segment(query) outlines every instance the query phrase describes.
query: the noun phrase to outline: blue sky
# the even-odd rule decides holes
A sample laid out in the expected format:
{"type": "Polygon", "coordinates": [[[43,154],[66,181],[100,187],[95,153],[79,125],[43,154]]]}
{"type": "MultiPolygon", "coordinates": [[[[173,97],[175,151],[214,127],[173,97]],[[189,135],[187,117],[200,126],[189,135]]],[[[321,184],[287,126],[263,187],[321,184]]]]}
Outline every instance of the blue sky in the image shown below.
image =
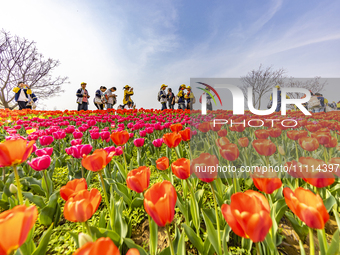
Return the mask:
{"type": "MultiPolygon", "coordinates": [[[[13,0],[2,3],[0,19],[0,27],[14,34],[36,41],[39,51],[47,57],[59,59],[62,64],[53,74],[69,76],[70,84],[65,86],[65,92],[62,96],[39,102],[46,109],[76,109],[75,92],[82,81],[88,82],[88,91],[93,97],[96,89],[103,85],[110,87],[115,85],[118,89],[119,103],[122,99],[122,87],[127,84],[135,88],[134,100],[138,107],[151,108],[159,108],[156,96],[161,84],[166,83],[176,91],[181,83],[189,84],[190,78],[205,77],[218,78],[239,77],[260,66],[271,66],[275,69],[283,67],[287,72],[287,76],[302,77],[339,77],[340,63],[339,57],[340,47],[340,1],[235,1],[195,1],[191,0],[159,1],[91,1],[13,0]]],[[[334,96],[334,88],[328,87],[324,93],[331,101],[340,99],[334,96]]],[[[89,109],[96,109],[92,102],[89,109]]]]}

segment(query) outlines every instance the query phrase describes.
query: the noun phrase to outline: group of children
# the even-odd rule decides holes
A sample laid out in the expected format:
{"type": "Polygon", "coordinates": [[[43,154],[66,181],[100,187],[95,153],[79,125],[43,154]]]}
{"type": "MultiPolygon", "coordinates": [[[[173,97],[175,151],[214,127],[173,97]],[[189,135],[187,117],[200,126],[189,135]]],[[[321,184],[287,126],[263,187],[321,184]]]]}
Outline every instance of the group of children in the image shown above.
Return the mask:
{"type": "Polygon", "coordinates": [[[158,100],[161,104],[161,110],[163,110],[167,109],[167,102],[168,104],[169,109],[174,109],[174,106],[177,102],[178,106],[178,109],[182,109],[183,110],[187,109],[192,110],[196,100],[190,86],[186,86],[185,84],[180,85],[178,94],[175,96],[171,88],[168,88],[168,93],[164,92],[168,86],[164,84],[162,84],[160,90],[158,94],[158,100]]]}
{"type": "MultiPolygon", "coordinates": [[[[104,108],[108,109],[112,109],[117,102],[117,95],[113,93],[116,91],[116,87],[112,87],[108,90],[105,86],[101,86],[95,93],[94,103],[98,110],[104,110],[104,108]]],[[[78,111],[83,110],[88,110],[89,100],[90,96],[86,88],[87,83],[83,82],[81,84],[81,88],[77,90],[76,94],[77,98],[78,107],[78,111]]],[[[124,92],[123,105],[119,105],[117,109],[135,109],[135,105],[131,98],[134,93],[132,88],[128,85],[123,88],[124,92]]]]}
{"type": "Polygon", "coordinates": [[[17,87],[14,88],[13,91],[15,94],[15,100],[18,104],[19,108],[19,110],[26,109],[35,109],[36,107],[36,103],[38,99],[34,93],[33,94],[29,86],[30,85],[25,84],[21,81],[20,83],[19,81],[17,87]]]}

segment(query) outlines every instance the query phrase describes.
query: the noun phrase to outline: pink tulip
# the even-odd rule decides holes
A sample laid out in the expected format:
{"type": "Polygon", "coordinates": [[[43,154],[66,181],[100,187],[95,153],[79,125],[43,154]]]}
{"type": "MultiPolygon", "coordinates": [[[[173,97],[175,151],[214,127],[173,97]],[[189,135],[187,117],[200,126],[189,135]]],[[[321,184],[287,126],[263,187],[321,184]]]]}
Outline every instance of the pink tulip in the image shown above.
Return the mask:
{"type": "Polygon", "coordinates": [[[105,147],[104,149],[109,155],[111,152],[115,152],[116,150],[117,149],[113,146],[109,146],[111,147],[105,147]]]}
{"type": "Polygon", "coordinates": [[[79,139],[83,137],[83,133],[76,131],[75,131],[71,134],[73,134],[74,139],[79,139]]]}
{"type": "Polygon", "coordinates": [[[120,145],[119,147],[116,147],[115,152],[115,156],[119,156],[123,154],[123,149],[120,145]]]}
{"type": "Polygon", "coordinates": [[[55,139],[51,136],[43,136],[39,138],[39,141],[42,146],[46,146],[52,144],[52,143],[54,140],[55,139]]]}
{"type": "Polygon", "coordinates": [[[139,134],[141,137],[145,137],[147,133],[146,132],[145,130],[141,130],[140,129],[139,134]]]}
{"type": "Polygon", "coordinates": [[[27,163],[36,171],[40,171],[45,170],[50,166],[51,162],[51,157],[47,155],[43,155],[43,156],[32,159],[32,161],[28,161],[27,163]]]}
{"type": "Polygon", "coordinates": [[[90,133],[91,139],[95,140],[99,139],[100,135],[99,132],[92,132],[90,133]]]}
{"type": "Polygon", "coordinates": [[[72,149],[71,154],[74,158],[82,158],[84,154],[85,155],[88,155],[92,150],[92,146],[88,144],[84,144],[86,145],[80,145],[72,146],[71,149],[72,149]]]}
{"type": "Polygon", "coordinates": [[[69,134],[71,134],[75,131],[75,127],[72,125],[68,126],[66,129],[65,127],[65,132],[69,134]]]}
{"type": "Polygon", "coordinates": [[[100,135],[102,139],[102,140],[106,140],[110,138],[110,132],[108,131],[102,131],[100,134],[100,135]]]}
{"type": "Polygon", "coordinates": [[[79,145],[82,143],[82,139],[80,138],[81,139],[77,139],[71,140],[71,144],[72,146],[79,145]]]}
{"type": "Polygon", "coordinates": [[[55,139],[58,140],[64,139],[66,136],[66,134],[64,130],[60,130],[58,131],[52,133],[52,134],[55,139]]]}
{"type": "Polygon", "coordinates": [[[134,137],[134,133],[129,133],[129,137],[132,138],[134,137]]]}
{"type": "Polygon", "coordinates": [[[156,147],[161,147],[163,143],[163,139],[161,138],[160,139],[156,139],[151,143],[156,147]]]}
{"type": "Polygon", "coordinates": [[[36,150],[35,153],[38,157],[40,157],[44,155],[46,155],[51,156],[53,152],[53,147],[44,147],[46,148],[36,150]]]}
{"type": "Polygon", "coordinates": [[[138,139],[134,139],[134,145],[137,147],[142,147],[144,145],[145,139],[143,138],[136,138],[138,139]]]}
{"type": "Polygon", "coordinates": [[[28,134],[27,140],[31,141],[34,140],[36,140],[34,141],[38,140],[38,135],[36,134],[30,134],[29,136],[28,134]]]}
{"type": "Polygon", "coordinates": [[[148,134],[152,134],[154,131],[155,130],[151,127],[147,127],[145,130],[148,134]]]}

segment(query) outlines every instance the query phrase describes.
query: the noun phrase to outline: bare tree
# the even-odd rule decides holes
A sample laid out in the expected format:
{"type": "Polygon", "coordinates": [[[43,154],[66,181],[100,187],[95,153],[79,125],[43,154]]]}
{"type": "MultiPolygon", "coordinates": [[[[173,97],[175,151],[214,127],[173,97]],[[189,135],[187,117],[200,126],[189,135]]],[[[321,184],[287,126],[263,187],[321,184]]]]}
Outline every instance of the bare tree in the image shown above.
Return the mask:
{"type": "Polygon", "coordinates": [[[52,77],[51,72],[60,65],[60,61],[49,58],[45,60],[42,54],[38,53],[35,42],[16,36],[11,36],[9,32],[2,30],[0,33],[0,106],[12,109],[18,104],[14,101],[15,95],[13,91],[12,91],[19,81],[22,81],[30,86],[36,96],[40,99],[55,96],[62,92],[61,85],[67,83],[68,77],[60,77],[62,76],[52,77]]]}
{"type": "MultiPolygon", "coordinates": [[[[304,80],[296,79],[292,77],[289,78],[288,81],[284,82],[284,87],[291,87],[291,88],[295,87],[300,88],[304,88],[313,92],[314,93],[320,92],[324,90],[324,88],[327,84],[327,80],[326,79],[323,83],[320,79],[322,78],[318,76],[308,80],[302,79],[304,80]]],[[[304,95],[301,93],[288,93],[288,95],[292,98],[300,98],[304,95]]]]}
{"type": "Polygon", "coordinates": [[[249,72],[246,76],[241,77],[242,82],[241,89],[243,92],[246,99],[248,99],[248,87],[252,87],[253,93],[252,101],[254,105],[254,108],[261,109],[261,100],[265,94],[271,91],[275,85],[282,84],[284,77],[283,75],[287,72],[282,68],[273,71],[272,66],[266,68],[262,68],[262,63],[257,70],[253,70],[249,72]]]}

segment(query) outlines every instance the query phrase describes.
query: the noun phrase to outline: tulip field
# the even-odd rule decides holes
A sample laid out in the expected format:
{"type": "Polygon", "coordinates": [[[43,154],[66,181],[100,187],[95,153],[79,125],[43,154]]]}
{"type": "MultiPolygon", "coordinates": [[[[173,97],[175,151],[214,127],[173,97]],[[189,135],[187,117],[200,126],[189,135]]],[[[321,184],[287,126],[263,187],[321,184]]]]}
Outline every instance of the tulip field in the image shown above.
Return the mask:
{"type": "Polygon", "coordinates": [[[217,110],[201,116],[200,111],[165,110],[141,109],[131,110],[63,111],[0,110],[0,254],[37,255],[49,254],[124,255],[152,255],[199,254],[203,255],[242,254],[270,255],[281,254],[316,254],[327,255],[340,254],[340,180],[340,112],[314,113],[307,117],[299,111],[290,111],[284,116],[274,113],[264,117],[251,114],[233,115],[231,111],[217,110]]]}

